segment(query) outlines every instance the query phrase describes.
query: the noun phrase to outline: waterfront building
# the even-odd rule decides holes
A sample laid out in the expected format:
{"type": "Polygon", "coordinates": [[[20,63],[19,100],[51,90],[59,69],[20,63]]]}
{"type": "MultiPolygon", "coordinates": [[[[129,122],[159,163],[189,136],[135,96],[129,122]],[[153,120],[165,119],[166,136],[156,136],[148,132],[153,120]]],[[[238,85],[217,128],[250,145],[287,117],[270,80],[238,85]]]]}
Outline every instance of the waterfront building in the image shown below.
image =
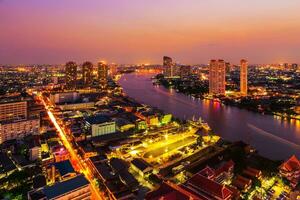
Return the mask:
{"type": "Polygon", "coordinates": [[[136,121],[136,128],[139,130],[143,130],[147,129],[148,125],[147,127],[147,122],[144,120],[139,119],[139,120],[136,121]]]}
{"type": "Polygon", "coordinates": [[[113,63],[112,62],[109,66],[109,73],[111,77],[115,76],[118,72],[118,69],[117,64],[113,63]]]}
{"type": "Polygon", "coordinates": [[[71,62],[67,62],[65,66],[65,80],[67,89],[74,89],[76,88],[77,76],[77,64],[75,62],[69,61],[71,62]]]}
{"type": "Polygon", "coordinates": [[[90,184],[88,180],[82,175],[79,175],[75,177],[67,180],[56,183],[50,186],[45,186],[42,188],[28,192],[28,199],[31,200],[75,200],[79,199],[83,200],[87,200],[91,199],[91,193],[90,184]]]}
{"type": "Polygon", "coordinates": [[[160,120],[161,124],[167,124],[171,122],[172,118],[172,114],[163,114],[165,115],[161,116],[160,120]]]}
{"type": "Polygon", "coordinates": [[[234,172],[234,162],[231,160],[228,161],[223,163],[218,167],[219,168],[214,169],[208,166],[203,169],[199,172],[197,173],[199,174],[206,177],[207,178],[217,182],[218,183],[222,184],[227,181],[228,181],[233,178],[234,172]]]}
{"type": "Polygon", "coordinates": [[[82,77],[84,86],[90,86],[92,84],[93,80],[93,65],[92,63],[87,61],[88,62],[84,62],[82,66],[82,77]]]}
{"type": "Polygon", "coordinates": [[[28,114],[27,113],[27,102],[25,101],[2,101],[4,102],[0,102],[0,122],[3,121],[15,120],[26,119],[28,114]]]}
{"type": "Polygon", "coordinates": [[[179,75],[181,79],[182,78],[186,77],[191,74],[191,66],[183,65],[182,66],[181,64],[180,69],[179,75]]]}
{"type": "Polygon", "coordinates": [[[225,64],[224,60],[212,60],[210,61],[209,72],[209,94],[214,95],[225,95],[225,64]]]}
{"type": "Polygon", "coordinates": [[[298,158],[294,155],[293,155],[286,161],[280,165],[279,170],[281,176],[284,177],[290,181],[291,186],[295,187],[299,182],[300,178],[300,162],[298,158]]]}
{"type": "Polygon", "coordinates": [[[248,64],[247,60],[243,59],[240,62],[240,91],[241,95],[246,96],[247,96],[247,92],[248,88],[247,86],[248,78],[248,64]]]}
{"type": "Polygon", "coordinates": [[[298,64],[296,63],[292,63],[291,66],[292,70],[297,70],[298,68],[298,64]]]}
{"type": "Polygon", "coordinates": [[[195,194],[204,197],[205,199],[224,200],[228,200],[233,198],[233,193],[229,188],[222,184],[220,184],[200,174],[196,174],[185,183],[185,187],[190,191],[195,194]]]}
{"type": "Polygon", "coordinates": [[[87,130],[88,130],[92,137],[94,137],[108,134],[115,133],[116,131],[116,123],[115,121],[111,121],[108,117],[102,115],[98,115],[98,116],[89,117],[85,119],[85,125],[87,130]]]}
{"type": "Polygon", "coordinates": [[[101,88],[105,88],[107,86],[108,74],[108,66],[105,62],[101,61],[98,64],[98,80],[101,88]]]}
{"type": "Polygon", "coordinates": [[[174,65],[172,60],[173,59],[167,56],[164,56],[163,59],[163,73],[166,78],[170,78],[173,77],[174,73],[174,65]]]}

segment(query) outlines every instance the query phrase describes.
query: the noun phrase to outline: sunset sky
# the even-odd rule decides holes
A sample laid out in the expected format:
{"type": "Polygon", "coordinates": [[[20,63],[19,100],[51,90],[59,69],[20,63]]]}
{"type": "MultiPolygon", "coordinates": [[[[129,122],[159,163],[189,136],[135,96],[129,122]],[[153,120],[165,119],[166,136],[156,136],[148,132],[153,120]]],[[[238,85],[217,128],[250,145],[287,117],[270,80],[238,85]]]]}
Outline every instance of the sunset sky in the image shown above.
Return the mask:
{"type": "Polygon", "coordinates": [[[57,64],[72,60],[82,62],[86,60],[95,61],[100,59],[120,63],[161,63],[164,55],[172,56],[176,61],[189,64],[206,63],[213,58],[221,58],[236,64],[242,58],[246,58],[251,63],[300,62],[300,0],[294,0],[159,0],[0,0],[0,64],[40,64],[44,63],[57,64]]]}

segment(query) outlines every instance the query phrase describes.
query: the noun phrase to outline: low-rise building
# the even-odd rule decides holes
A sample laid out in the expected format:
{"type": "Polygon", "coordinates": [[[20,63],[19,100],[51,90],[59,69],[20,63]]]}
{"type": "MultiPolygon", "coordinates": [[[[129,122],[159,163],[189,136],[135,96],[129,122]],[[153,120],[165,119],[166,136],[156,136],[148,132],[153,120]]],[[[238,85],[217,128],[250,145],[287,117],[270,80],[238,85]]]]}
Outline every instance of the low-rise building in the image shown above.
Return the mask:
{"type": "Polygon", "coordinates": [[[56,146],[51,149],[51,152],[53,155],[55,162],[59,162],[61,161],[68,160],[70,157],[69,153],[65,147],[60,145],[56,146]]]}
{"type": "Polygon", "coordinates": [[[127,131],[131,129],[135,128],[135,124],[131,122],[128,120],[122,118],[118,118],[115,120],[119,131],[122,132],[127,131]]]}
{"type": "Polygon", "coordinates": [[[298,158],[294,155],[291,157],[286,161],[282,164],[280,165],[279,170],[281,176],[284,177],[290,181],[291,185],[295,187],[298,183],[300,178],[300,162],[298,158]]]}
{"type": "Polygon", "coordinates": [[[82,175],[79,175],[75,177],[67,180],[56,183],[50,186],[46,186],[42,188],[28,192],[28,199],[31,200],[76,200],[78,199],[83,200],[87,200],[91,199],[91,193],[90,184],[88,180],[82,175]]]}
{"type": "Polygon", "coordinates": [[[115,121],[110,120],[109,118],[103,115],[99,115],[97,116],[89,117],[85,119],[85,127],[91,135],[93,137],[109,134],[117,132],[116,131],[116,125],[115,121]]]}
{"type": "Polygon", "coordinates": [[[77,174],[76,173],[72,165],[71,164],[70,160],[66,160],[64,161],[58,162],[51,164],[47,167],[47,176],[48,182],[53,183],[55,183],[58,179],[59,181],[63,180],[70,179],[68,178],[73,177],[77,174]]]}
{"type": "Polygon", "coordinates": [[[194,194],[187,190],[183,187],[177,186],[176,184],[169,182],[163,182],[158,189],[148,193],[147,194],[145,198],[147,200],[162,200],[160,199],[167,200],[179,199],[182,200],[204,200],[204,198],[201,198],[201,197],[194,194]]]}
{"type": "Polygon", "coordinates": [[[56,93],[50,94],[50,101],[54,104],[59,104],[75,102],[75,101],[79,100],[80,96],[78,92],[60,92],[56,93]]]}
{"type": "Polygon", "coordinates": [[[95,102],[77,102],[77,103],[61,104],[57,105],[58,108],[62,110],[79,110],[93,108],[95,104],[95,102]]]}
{"type": "Polygon", "coordinates": [[[144,160],[139,158],[136,158],[131,161],[131,168],[137,172],[139,173],[139,175],[143,177],[144,176],[152,171],[152,166],[144,160]]]}
{"type": "Polygon", "coordinates": [[[218,200],[227,200],[232,199],[233,195],[233,192],[228,188],[224,185],[218,183],[200,174],[196,174],[185,183],[185,188],[194,194],[200,196],[204,197],[205,199],[218,200]]]}

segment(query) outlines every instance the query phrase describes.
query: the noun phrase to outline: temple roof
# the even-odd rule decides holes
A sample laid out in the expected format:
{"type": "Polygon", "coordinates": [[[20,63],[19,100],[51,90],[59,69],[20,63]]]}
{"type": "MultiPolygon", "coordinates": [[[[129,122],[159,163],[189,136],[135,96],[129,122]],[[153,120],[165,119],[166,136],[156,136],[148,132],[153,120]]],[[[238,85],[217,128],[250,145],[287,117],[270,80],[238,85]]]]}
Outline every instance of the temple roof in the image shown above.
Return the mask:
{"type": "Polygon", "coordinates": [[[278,168],[282,169],[280,170],[289,171],[287,172],[299,171],[300,169],[300,162],[296,156],[294,155],[292,156],[278,168]]]}

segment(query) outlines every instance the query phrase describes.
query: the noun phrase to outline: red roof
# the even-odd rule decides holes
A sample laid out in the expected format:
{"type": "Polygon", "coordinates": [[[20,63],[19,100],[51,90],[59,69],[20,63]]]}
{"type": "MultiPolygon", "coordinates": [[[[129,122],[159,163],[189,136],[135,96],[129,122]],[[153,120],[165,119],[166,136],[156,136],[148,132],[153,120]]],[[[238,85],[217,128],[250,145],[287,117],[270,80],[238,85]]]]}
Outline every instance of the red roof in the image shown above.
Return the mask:
{"type": "Polygon", "coordinates": [[[210,179],[214,178],[215,176],[215,170],[211,168],[208,166],[206,167],[199,172],[197,173],[199,174],[210,179]]]}
{"type": "Polygon", "coordinates": [[[215,170],[215,172],[216,176],[217,176],[222,173],[225,172],[229,172],[230,169],[234,167],[234,162],[231,160],[230,160],[227,162],[219,168],[215,170]]]}
{"type": "Polygon", "coordinates": [[[293,156],[292,156],[285,162],[280,166],[280,169],[286,171],[291,172],[300,170],[300,162],[294,154],[293,156]]]}
{"type": "Polygon", "coordinates": [[[219,198],[223,199],[227,199],[231,197],[232,195],[232,191],[230,191],[227,187],[205,177],[199,174],[197,174],[192,177],[192,178],[188,180],[187,184],[197,190],[204,192],[213,196],[217,196],[219,198]]]}
{"type": "Polygon", "coordinates": [[[176,184],[169,182],[163,182],[159,188],[158,189],[147,194],[145,198],[147,200],[190,200],[203,200],[203,199],[197,196],[181,187],[176,185],[176,184]]]}

